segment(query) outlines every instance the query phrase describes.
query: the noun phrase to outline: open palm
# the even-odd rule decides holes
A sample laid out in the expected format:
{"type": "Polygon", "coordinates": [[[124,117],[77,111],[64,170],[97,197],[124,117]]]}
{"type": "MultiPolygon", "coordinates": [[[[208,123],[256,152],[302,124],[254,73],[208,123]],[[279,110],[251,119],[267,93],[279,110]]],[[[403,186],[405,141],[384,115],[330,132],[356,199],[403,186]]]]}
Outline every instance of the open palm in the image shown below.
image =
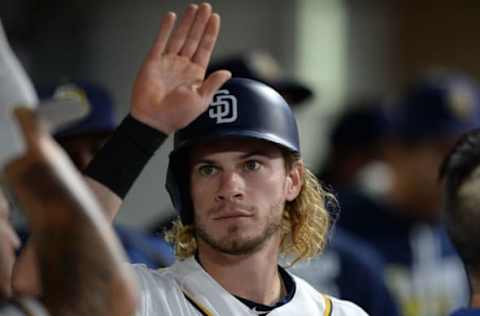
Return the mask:
{"type": "Polygon", "coordinates": [[[176,17],[174,13],[167,14],[162,21],[161,27],[155,43],[144,62],[136,79],[133,90],[131,114],[137,119],[163,132],[168,134],[187,125],[206,110],[215,92],[230,76],[229,71],[218,71],[211,74],[208,78],[204,79],[207,66],[211,56],[218,34],[220,26],[220,18],[218,14],[213,13],[210,4],[204,3],[199,6],[191,5],[187,8],[178,26],[174,29],[176,17]]]}

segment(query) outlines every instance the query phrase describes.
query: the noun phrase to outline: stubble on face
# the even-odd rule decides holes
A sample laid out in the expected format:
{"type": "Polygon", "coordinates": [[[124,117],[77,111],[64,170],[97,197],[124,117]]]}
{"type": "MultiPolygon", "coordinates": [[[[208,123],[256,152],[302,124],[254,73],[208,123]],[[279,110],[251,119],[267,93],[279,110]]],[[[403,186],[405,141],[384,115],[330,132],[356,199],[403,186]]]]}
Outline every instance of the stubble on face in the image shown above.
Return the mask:
{"type": "Polygon", "coordinates": [[[195,220],[195,228],[196,236],[214,249],[222,253],[230,255],[246,255],[254,253],[262,248],[281,228],[283,213],[285,202],[282,200],[271,205],[265,224],[261,230],[256,235],[250,236],[242,236],[242,226],[235,224],[231,224],[227,227],[226,234],[221,236],[215,235],[208,231],[208,229],[205,224],[197,218],[195,220]]]}

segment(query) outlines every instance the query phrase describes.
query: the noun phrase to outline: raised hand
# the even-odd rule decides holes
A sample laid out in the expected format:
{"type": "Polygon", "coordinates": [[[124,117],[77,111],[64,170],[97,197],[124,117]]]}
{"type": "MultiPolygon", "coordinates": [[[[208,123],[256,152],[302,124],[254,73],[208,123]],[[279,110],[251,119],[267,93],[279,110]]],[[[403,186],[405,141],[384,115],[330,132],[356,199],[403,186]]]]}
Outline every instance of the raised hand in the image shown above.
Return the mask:
{"type": "Polygon", "coordinates": [[[181,20],[175,28],[176,15],[171,11],[163,18],[159,33],[138,74],[133,89],[131,114],[138,120],[167,134],[187,125],[205,111],[215,92],[232,75],[227,71],[222,70],[214,72],[205,79],[206,69],[218,36],[220,25],[220,18],[218,14],[212,12],[211,4],[203,3],[199,5],[192,4],[186,10],[181,20]]]}

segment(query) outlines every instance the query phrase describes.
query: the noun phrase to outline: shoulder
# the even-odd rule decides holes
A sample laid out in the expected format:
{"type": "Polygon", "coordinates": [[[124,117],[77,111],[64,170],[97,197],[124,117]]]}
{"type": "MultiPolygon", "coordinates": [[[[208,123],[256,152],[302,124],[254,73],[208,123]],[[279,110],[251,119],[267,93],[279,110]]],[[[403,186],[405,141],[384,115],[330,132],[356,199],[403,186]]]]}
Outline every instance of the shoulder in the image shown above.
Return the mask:
{"type": "Polygon", "coordinates": [[[139,291],[139,298],[136,315],[142,316],[153,315],[178,315],[183,313],[188,309],[188,305],[181,287],[176,278],[176,274],[173,267],[156,270],[151,269],[143,264],[135,264],[131,266],[137,278],[139,291]]]}
{"type": "MultiPolygon", "coordinates": [[[[135,264],[131,265],[134,272],[137,278],[140,298],[137,315],[177,315],[185,312],[189,315],[193,308],[188,299],[187,294],[190,293],[189,282],[195,283],[203,283],[198,281],[199,266],[195,264],[193,257],[182,261],[178,261],[173,265],[169,267],[155,270],[149,268],[145,265],[141,264],[135,264]]],[[[199,284],[204,288],[206,284],[199,284]]]]}
{"type": "Polygon", "coordinates": [[[142,316],[157,315],[198,315],[199,310],[205,315],[242,315],[249,309],[230,294],[210,277],[193,258],[188,258],[182,261],[178,261],[172,266],[164,269],[156,270],[150,269],[144,265],[132,265],[137,277],[140,290],[140,297],[139,304],[136,315],[142,316]]]}
{"type": "Polygon", "coordinates": [[[174,306],[175,302],[179,303],[183,301],[183,293],[178,285],[170,268],[155,270],[149,268],[143,264],[132,264],[132,268],[136,276],[139,292],[139,300],[136,315],[144,315],[165,314],[170,315],[171,310],[179,310],[181,306],[174,306]]]}
{"type": "Polygon", "coordinates": [[[355,304],[349,301],[339,299],[332,296],[326,295],[319,292],[303,279],[293,275],[296,285],[297,289],[300,293],[299,292],[300,296],[307,297],[308,299],[312,299],[318,303],[318,305],[323,306],[324,315],[339,316],[368,316],[368,314],[361,308],[355,304]]]}
{"type": "Polygon", "coordinates": [[[137,278],[137,279],[141,286],[146,285],[155,284],[158,286],[167,285],[175,281],[173,275],[171,268],[153,269],[150,268],[144,264],[132,264],[131,266],[137,278]]]}

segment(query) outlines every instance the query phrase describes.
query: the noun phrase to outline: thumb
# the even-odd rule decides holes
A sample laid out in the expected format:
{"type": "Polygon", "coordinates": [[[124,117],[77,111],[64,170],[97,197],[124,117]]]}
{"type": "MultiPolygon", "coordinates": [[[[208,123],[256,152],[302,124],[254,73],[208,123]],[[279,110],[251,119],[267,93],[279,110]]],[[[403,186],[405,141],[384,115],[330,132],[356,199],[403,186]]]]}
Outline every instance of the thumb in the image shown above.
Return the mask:
{"type": "Polygon", "coordinates": [[[232,76],[230,72],[226,70],[219,70],[209,75],[207,79],[203,83],[199,90],[200,95],[204,98],[208,100],[209,104],[211,100],[216,91],[232,76]]]}

